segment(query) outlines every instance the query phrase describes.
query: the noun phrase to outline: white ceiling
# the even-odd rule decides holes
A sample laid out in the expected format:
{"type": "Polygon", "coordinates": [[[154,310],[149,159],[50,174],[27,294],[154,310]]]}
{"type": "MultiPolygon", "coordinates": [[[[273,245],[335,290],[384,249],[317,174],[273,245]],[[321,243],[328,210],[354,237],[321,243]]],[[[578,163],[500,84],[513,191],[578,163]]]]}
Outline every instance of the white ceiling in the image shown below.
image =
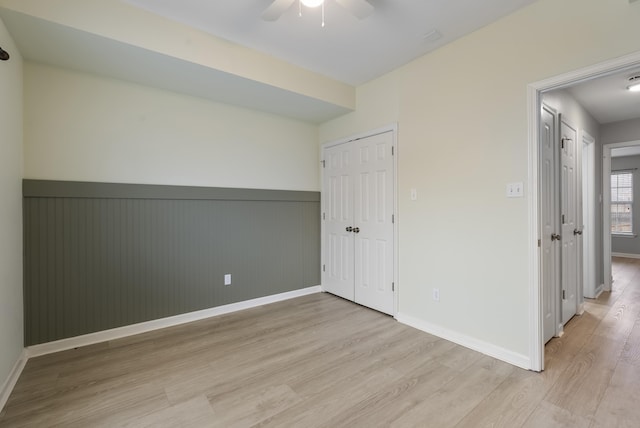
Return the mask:
{"type": "Polygon", "coordinates": [[[640,74],[640,69],[629,70],[594,79],[572,86],[568,88],[569,93],[601,124],[609,123],[631,119],[640,118],[640,92],[631,92],[626,89],[629,84],[628,79],[630,76],[640,74]]]}
{"type": "MultiPolygon", "coordinates": [[[[215,36],[269,55],[297,66],[353,86],[369,81],[403,65],[412,60],[493,22],[537,0],[365,0],[375,7],[373,14],[360,21],[332,0],[326,0],[325,27],[321,27],[320,9],[303,8],[303,15],[299,18],[297,1],[275,22],[264,21],[260,16],[273,0],[108,0],[132,5],[209,33],[215,36]],[[425,39],[424,35],[434,31],[442,35],[437,40],[425,39]]],[[[24,58],[28,60],[134,82],[234,105],[268,112],[314,123],[321,123],[351,111],[346,107],[156,52],[53,21],[5,6],[0,8],[0,16],[9,30],[24,58]]]]}
{"type": "MultiPolygon", "coordinates": [[[[360,21],[332,0],[326,0],[326,26],[321,28],[319,9],[303,9],[303,15],[299,18],[297,1],[275,22],[266,22],[260,17],[272,0],[121,0],[127,3],[207,32],[215,36],[266,53],[295,65],[355,86],[379,76],[519,9],[536,0],[367,0],[374,8],[374,14],[360,21]],[[427,40],[424,36],[435,30],[443,36],[436,40],[427,40]]],[[[264,111],[315,123],[321,123],[347,113],[348,108],[170,56],[6,8],[0,8],[0,15],[26,59],[157,87],[225,103],[264,111]]],[[[640,94],[626,91],[627,78],[639,70],[628,71],[588,81],[567,89],[601,124],[640,117],[640,94]]]]}
{"type": "Polygon", "coordinates": [[[0,16],[14,39],[23,57],[31,61],[146,85],[209,100],[271,113],[313,123],[321,123],[349,112],[347,108],[294,92],[281,89],[232,74],[101,36],[11,10],[0,8],[0,16]]]}
{"type": "Polygon", "coordinates": [[[302,18],[298,14],[299,6],[296,0],[278,21],[268,22],[261,19],[261,15],[273,0],[124,0],[129,3],[236,43],[255,49],[304,68],[352,85],[358,85],[384,74],[428,52],[491,23],[536,0],[367,0],[374,8],[374,14],[360,21],[333,0],[325,0],[325,28],[321,27],[321,10],[302,7],[302,18]],[[424,40],[424,35],[434,30],[439,31],[443,36],[435,41],[424,40]]]}

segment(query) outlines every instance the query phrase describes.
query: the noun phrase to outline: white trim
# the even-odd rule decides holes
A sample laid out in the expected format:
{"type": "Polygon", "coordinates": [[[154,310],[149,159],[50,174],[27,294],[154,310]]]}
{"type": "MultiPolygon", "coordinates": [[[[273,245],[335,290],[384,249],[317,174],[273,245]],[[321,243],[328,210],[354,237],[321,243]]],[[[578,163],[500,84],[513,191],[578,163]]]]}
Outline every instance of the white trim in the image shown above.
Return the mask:
{"type": "Polygon", "coordinates": [[[28,357],[26,349],[24,349],[14,365],[7,378],[0,389],[0,411],[3,409],[9,398],[26,364],[28,357]]]}
{"type": "Polygon", "coordinates": [[[314,286],[302,289],[230,304],[184,314],[97,332],[79,336],[31,346],[26,348],[27,354],[29,358],[112,340],[160,329],[209,318],[294,298],[321,292],[321,286],[314,286]]]}
{"type": "Polygon", "coordinates": [[[529,260],[528,267],[530,308],[529,309],[529,351],[530,369],[536,371],[542,371],[544,367],[544,355],[542,315],[542,297],[540,249],[538,245],[540,237],[540,218],[539,207],[540,203],[539,188],[539,134],[541,99],[539,90],[531,84],[527,89],[528,127],[529,138],[528,143],[529,164],[528,179],[529,242],[529,260]]]}
{"type": "Polygon", "coordinates": [[[526,356],[478,339],[435,325],[405,314],[399,313],[396,318],[401,323],[465,347],[492,357],[524,369],[530,369],[531,364],[530,359],[526,356]]]}
{"type": "Polygon", "coordinates": [[[589,66],[533,83],[529,86],[544,92],[568,87],[578,83],[632,69],[640,65],[640,51],[589,66]]]}
{"type": "Polygon", "coordinates": [[[596,295],[596,268],[597,264],[596,255],[596,225],[595,220],[597,211],[596,204],[596,145],[595,138],[590,135],[586,130],[582,129],[580,138],[582,149],[581,164],[583,168],[582,175],[582,221],[581,221],[583,233],[582,238],[582,259],[582,282],[583,286],[582,299],[586,296],[592,297],[596,295]]]}
{"type": "Polygon", "coordinates": [[[399,190],[398,185],[399,181],[398,176],[399,153],[400,153],[398,141],[398,124],[396,123],[391,125],[393,133],[393,144],[395,148],[394,161],[393,159],[394,171],[394,199],[393,203],[394,207],[394,222],[393,226],[394,236],[394,272],[393,276],[395,288],[394,293],[394,314],[397,315],[399,311],[399,229],[399,190]]]}
{"type": "MultiPolygon", "coordinates": [[[[373,136],[381,134],[388,132],[393,132],[396,136],[398,129],[398,123],[393,123],[388,125],[368,131],[363,132],[346,137],[336,140],[326,142],[321,145],[320,149],[322,154],[325,148],[334,146],[346,143],[352,141],[373,136]]],[[[396,142],[394,139],[394,143],[396,142]]]]}
{"type": "Polygon", "coordinates": [[[604,289],[604,284],[600,284],[596,289],[595,299],[596,299],[603,293],[604,289]]]}
{"type": "MultiPolygon", "coordinates": [[[[393,281],[395,285],[394,296],[394,308],[392,316],[398,315],[399,307],[399,271],[399,245],[398,241],[399,231],[399,211],[398,206],[399,202],[398,187],[398,160],[399,156],[398,131],[398,123],[397,122],[382,127],[340,139],[323,143],[320,146],[320,159],[324,162],[324,149],[356,140],[382,134],[388,132],[392,132],[392,144],[394,148],[393,164],[394,170],[394,222],[393,226],[394,234],[394,268],[393,281]]],[[[324,271],[322,271],[322,266],[325,265],[324,236],[325,231],[323,219],[321,217],[321,278],[324,280],[324,271]]],[[[324,182],[324,168],[321,168],[320,181],[321,185],[321,189],[324,182]]],[[[321,211],[324,212],[324,194],[321,190],[321,211]]],[[[325,291],[323,287],[322,291],[325,291]]]]}
{"type": "Polygon", "coordinates": [[[640,259],[640,254],[626,253],[613,252],[611,253],[612,257],[618,257],[636,259],[640,259]]]}
{"type": "Polygon", "coordinates": [[[614,238],[622,238],[627,239],[631,238],[632,239],[637,237],[638,235],[634,233],[627,233],[618,232],[614,233],[611,233],[611,237],[614,238]]]}
{"type": "Polygon", "coordinates": [[[542,289],[539,272],[540,268],[539,248],[537,246],[537,242],[540,237],[540,228],[538,211],[539,207],[538,158],[540,107],[540,96],[542,92],[565,87],[594,78],[634,68],[640,65],[640,51],[632,54],[617,58],[547,79],[529,84],[527,88],[528,137],[529,169],[529,196],[528,200],[529,216],[529,292],[530,300],[529,313],[530,317],[529,328],[529,360],[531,364],[530,369],[537,371],[544,369],[544,350],[543,337],[541,325],[542,315],[541,295],[542,289]]]}
{"type": "Polygon", "coordinates": [[[611,257],[612,246],[611,229],[611,214],[610,210],[611,190],[610,176],[611,172],[611,149],[608,145],[603,145],[602,152],[602,220],[603,224],[602,235],[602,247],[604,290],[611,290],[612,284],[611,257]]]}

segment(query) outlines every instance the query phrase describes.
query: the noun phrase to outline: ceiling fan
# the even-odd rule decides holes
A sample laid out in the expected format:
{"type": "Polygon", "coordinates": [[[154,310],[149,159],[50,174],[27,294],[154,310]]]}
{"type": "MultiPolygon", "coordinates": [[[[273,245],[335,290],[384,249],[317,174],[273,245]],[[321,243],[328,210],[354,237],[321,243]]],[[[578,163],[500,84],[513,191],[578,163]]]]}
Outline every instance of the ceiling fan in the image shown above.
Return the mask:
{"type": "MultiPolygon", "coordinates": [[[[300,1],[304,5],[310,7],[316,7],[322,5],[326,0],[273,0],[270,6],[263,12],[262,17],[265,21],[277,21],[283,13],[296,1],[300,1]]],[[[349,11],[359,19],[363,19],[372,14],[374,9],[372,5],[365,0],[335,0],[335,2],[349,11]]]]}

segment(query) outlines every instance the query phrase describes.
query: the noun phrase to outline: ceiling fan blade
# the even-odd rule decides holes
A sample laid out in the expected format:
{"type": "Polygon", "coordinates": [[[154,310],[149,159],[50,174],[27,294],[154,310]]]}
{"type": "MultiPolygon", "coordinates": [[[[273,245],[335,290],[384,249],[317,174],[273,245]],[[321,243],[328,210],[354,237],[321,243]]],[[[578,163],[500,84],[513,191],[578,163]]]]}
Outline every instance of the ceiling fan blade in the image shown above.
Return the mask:
{"type": "Polygon", "coordinates": [[[374,11],[374,7],[369,3],[365,0],[336,0],[337,3],[343,7],[348,10],[359,19],[363,19],[371,15],[374,11]]]}
{"type": "Polygon", "coordinates": [[[292,5],[295,0],[274,0],[268,8],[264,11],[262,15],[262,19],[266,21],[275,21],[280,18],[281,15],[292,5]]]}

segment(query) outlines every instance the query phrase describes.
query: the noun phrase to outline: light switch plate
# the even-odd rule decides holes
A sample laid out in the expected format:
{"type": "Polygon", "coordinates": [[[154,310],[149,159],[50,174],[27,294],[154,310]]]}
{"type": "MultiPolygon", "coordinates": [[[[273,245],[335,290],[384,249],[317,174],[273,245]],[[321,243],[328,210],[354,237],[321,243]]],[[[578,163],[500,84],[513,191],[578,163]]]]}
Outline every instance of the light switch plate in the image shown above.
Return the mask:
{"type": "Polygon", "coordinates": [[[521,182],[516,182],[514,183],[508,183],[506,193],[507,197],[512,198],[516,198],[523,197],[523,183],[521,182]]]}

